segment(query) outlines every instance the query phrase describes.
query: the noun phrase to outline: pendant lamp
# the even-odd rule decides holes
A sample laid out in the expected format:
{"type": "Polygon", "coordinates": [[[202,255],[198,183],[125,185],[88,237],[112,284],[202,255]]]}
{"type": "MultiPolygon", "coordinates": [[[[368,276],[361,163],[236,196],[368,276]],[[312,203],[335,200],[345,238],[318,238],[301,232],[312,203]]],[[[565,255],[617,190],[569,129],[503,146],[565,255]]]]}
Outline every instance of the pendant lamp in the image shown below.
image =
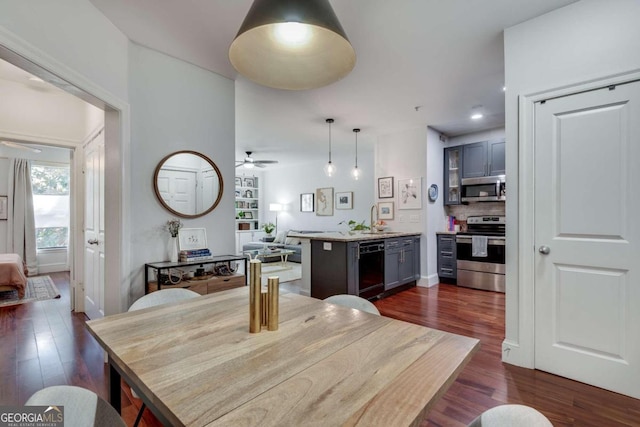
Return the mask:
{"type": "Polygon", "coordinates": [[[358,167],[358,155],[357,157],[358,149],[358,140],[357,136],[360,131],[360,129],[356,128],[352,130],[355,134],[355,166],[353,170],[352,171],[352,175],[355,180],[358,180],[360,176],[361,172],[358,167]]]}
{"type": "Polygon", "coordinates": [[[322,87],[341,79],[351,72],[355,65],[355,52],[328,0],[254,0],[250,9],[229,49],[229,59],[238,72],[258,84],[279,89],[300,90],[322,87]]]}
{"type": "Polygon", "coordinates": [[[332,162],[331,153],[331,125],[334,121],[335,120],[331,118],[327,118],[325,122],[329,124],[329,158],[328,162],[324,167],[324,171],[327,177],[331,177],[335,174],[336,170],[336,169],[332,162]]]}

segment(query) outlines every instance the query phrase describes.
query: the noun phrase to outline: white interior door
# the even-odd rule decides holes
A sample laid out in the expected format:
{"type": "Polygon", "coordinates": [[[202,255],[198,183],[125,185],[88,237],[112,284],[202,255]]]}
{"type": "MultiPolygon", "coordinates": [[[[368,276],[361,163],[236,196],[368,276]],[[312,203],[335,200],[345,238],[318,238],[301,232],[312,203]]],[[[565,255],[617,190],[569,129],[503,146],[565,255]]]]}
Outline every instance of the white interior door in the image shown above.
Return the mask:
{"type": "Polygon", "coordinates": [[[84,307],[86,315],[91,319],[104,318],[104,292],[105,288],[104,275],[105,256],[104,247],[104,134],[103,132],[85,147],[85,194],[84,249],[84,307]]]}
{"type": "Polygon", "coordinates": [[[640,397],[640,217],[640,83],[636,82],[549,100],[535,105],[535,238],[536,246],[535,279],[535,368],[635,397],[640,397]]]}
{"type": "Polygon", "coordinates": [[[158,175],[158,190],[165,203],[173,209],[184,214],[191,215],[196,214],[196,173],[192,171],[171,170],[161,169],[158,175]]]}

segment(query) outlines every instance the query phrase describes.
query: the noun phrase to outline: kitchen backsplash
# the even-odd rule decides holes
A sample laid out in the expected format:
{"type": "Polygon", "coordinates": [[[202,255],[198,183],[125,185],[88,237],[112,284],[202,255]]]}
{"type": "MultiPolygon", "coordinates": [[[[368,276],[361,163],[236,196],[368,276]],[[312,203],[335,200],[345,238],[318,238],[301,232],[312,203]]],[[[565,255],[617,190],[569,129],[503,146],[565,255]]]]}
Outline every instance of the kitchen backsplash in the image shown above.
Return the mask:
{"type": "Polygon", "coordinates": [[[473,203],[466,205],[453,205],[445,206],[445,211],[448,215],[456,217],[459,220],[467,220],[467,218],[471,216],[494,215],[505,215],[505,202],[482,202],[480,203],[473,203]]]}

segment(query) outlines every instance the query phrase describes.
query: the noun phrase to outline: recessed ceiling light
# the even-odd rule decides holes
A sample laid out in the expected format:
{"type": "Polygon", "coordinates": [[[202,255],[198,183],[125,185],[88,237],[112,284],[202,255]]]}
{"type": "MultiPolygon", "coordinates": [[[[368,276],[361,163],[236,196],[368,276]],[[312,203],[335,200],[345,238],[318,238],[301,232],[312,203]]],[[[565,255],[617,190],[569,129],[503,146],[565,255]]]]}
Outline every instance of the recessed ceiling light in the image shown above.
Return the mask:
{"type": "Polygon", "coordinates": [[[506,92],[507,87],[505,86],[503,86],[502,89],[503,92],[506,92]]]}
{"type": "Polygon", "coordinates": [[[35,82],[39,82],[40,83],[45,81],[40,78],[35,76],[32,76],[27,80],[35,82]]]}
{"type": "Polygon", "coordinates": [[[482,105],[478,105],[473,107],[471,113],[470,118],[473,120],[478,120],[483,118],[484,116],[482,108],[482,105]]]}

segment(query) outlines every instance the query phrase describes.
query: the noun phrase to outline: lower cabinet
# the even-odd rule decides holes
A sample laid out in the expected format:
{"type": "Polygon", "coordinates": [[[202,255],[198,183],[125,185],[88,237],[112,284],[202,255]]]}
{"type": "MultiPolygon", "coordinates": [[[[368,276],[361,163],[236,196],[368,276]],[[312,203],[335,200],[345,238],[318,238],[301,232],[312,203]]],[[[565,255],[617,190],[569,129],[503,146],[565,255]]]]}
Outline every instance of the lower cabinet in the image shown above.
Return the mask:
{"type": "Polygon", "coordinates": [[[419,237],[405,237],[407,238],[387,239],[385,242],[385,270],[384,274],[385,280],[385,291],[392,289],[419,279],[420,275],[420,263],[419,261],[420,241],[419,237]]]}
{"type": "Polygon", "coordinates": [[[455,280],[457,277],[457,266],[456,243],[456,236],[453,234],[437,234],[437,246],[438,260],[437,264],[438,270],[438,275],[440,279],[444,279],[455,280]]]}

